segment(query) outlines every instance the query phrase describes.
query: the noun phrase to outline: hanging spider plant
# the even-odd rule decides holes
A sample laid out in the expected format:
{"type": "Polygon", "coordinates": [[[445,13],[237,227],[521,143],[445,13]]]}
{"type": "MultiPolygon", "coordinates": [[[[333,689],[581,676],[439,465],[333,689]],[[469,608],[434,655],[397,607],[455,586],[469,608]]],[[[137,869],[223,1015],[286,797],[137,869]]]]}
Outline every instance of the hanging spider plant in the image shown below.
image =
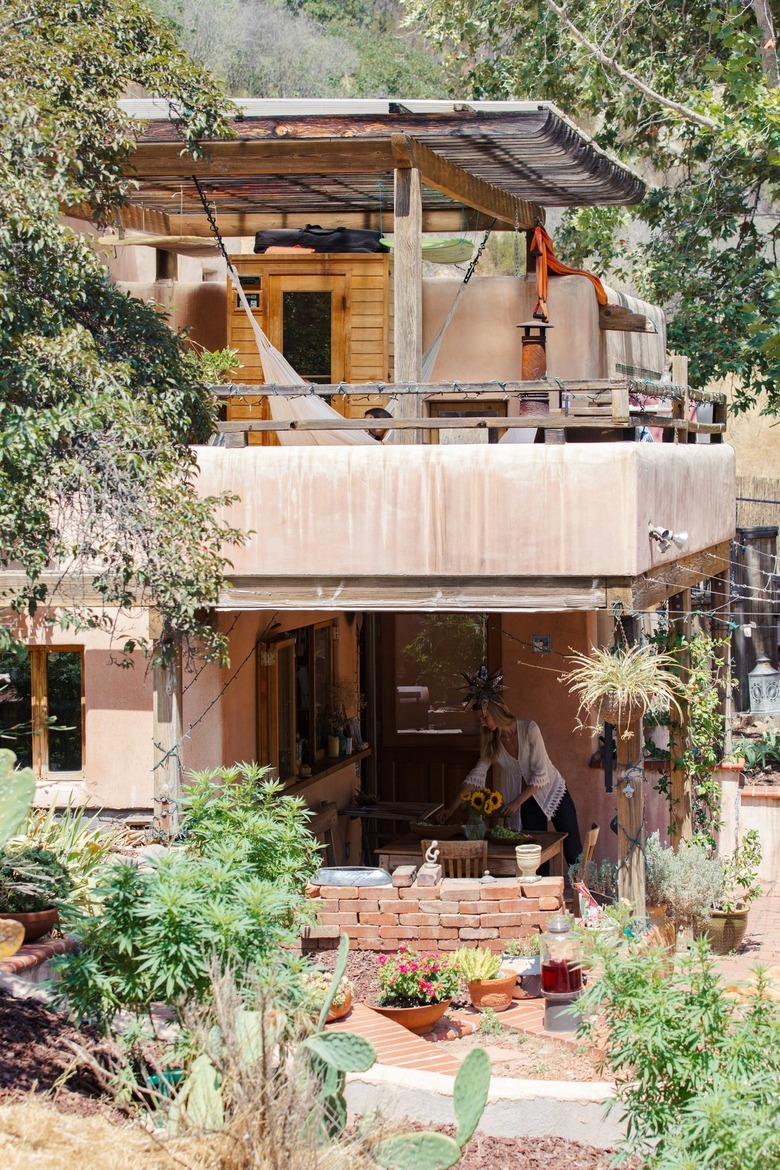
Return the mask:
{"type": "Polygon", "coordinates": [[[651,710],[668,710],[672,708],[681,714],[679,705],[680,681],[673,671],[677,664],[672,656],[658,652],[651,644],[636,645],[607,649],[593,648],[589,654],[575,652],[569,658],[576,665],[560,677],[578,699],[578,727],[596,730],[601,723],[608,722],[621,729],[621,737],[628,738],[632,735],[629,725],[651,710]],[[586,723],[583,718],[584,714],[590,720],[586,723]]]}

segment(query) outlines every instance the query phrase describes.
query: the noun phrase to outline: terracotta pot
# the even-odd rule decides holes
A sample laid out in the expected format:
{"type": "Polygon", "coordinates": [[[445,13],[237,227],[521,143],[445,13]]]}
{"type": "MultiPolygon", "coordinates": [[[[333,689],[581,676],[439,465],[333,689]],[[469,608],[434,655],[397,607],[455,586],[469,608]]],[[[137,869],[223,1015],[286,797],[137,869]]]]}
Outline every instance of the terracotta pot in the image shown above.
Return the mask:
{"type": "Polygon", "coordinates": [[[332,1007],[327,1016],[326,1024],[342,1018],[351,1010],[352,1002],[352,992],[348,991],[343,1004],[337,1008],[332,1007]]]}
{"type": "Polygon", "coordinates": [[[467,984],[472,1004],[477,1010],[490,1008],[496,1011],[503,1011],[512,1005],[517,976],[515,971],[502,967],[498,977],[490,980],[472,981],[467,984]]]}
{"type": "Polygon", "coordinates": [[[436,1003],[414,1007],[403,1007],[381,1006],[371,1003],[367,1005],[380,1014],[400,1024],[415,1034],[421,1035],[431,1030],[433,1026],[446,1012],[452,1000],[447,999],[436,1003]]]}
{"type": "Polygon", "coordinates": [[[749,907],[746,906],[731,912],[713,910],[705,933],[715,954],[726,955],[738,949],[745,937],[748,919],[749,907]]]}
{"type": "Polygon", "coordinates": [[[58,910],[54,907],[36,912],[0,913],[0,919],[9,920],[15,920],[23,925],[25,933],[23,941],[25,945],[35,941],[49,933],[56,923],[58,918],[58,910]]]}

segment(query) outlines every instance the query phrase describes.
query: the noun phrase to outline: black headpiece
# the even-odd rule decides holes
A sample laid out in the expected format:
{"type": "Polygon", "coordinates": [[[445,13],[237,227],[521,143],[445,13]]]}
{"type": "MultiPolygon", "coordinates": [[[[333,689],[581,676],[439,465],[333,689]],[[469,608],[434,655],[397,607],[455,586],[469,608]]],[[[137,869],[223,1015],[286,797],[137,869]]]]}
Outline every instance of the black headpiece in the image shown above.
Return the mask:
{"type": "Polygon", "coordinates": [[[460,672],[466,681],[467,686],[460,688],[466,692],[462,705],[473,710],[481,710],[486,702],[501,702],[502,682],[503,675],[499,670],[489,673],[484,663],[475,674],[460,672]]]}

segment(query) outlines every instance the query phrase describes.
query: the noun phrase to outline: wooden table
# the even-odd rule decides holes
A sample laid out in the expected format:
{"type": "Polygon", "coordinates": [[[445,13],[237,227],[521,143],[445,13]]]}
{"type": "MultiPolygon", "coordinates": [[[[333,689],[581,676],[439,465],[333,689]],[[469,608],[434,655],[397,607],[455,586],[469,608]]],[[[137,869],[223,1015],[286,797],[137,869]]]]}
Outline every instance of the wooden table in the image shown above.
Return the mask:
{"type": "MultiPolygon", "coordinates": [[[[361,862],[366,865],[373,865],[373,854],[378,853],[377,840],[377,821],[404,821],[408,822],[425,821],[433,817],[442,807],[441,803],[396,802],[376,801],[375,803],[363,805],[351,805],[338,811],[343,816],[362,819],[364,823],[361,848],[361,862]]],[[[390,834],[398,830],[394,827],[389,830],[390,834]]]]}
{"type": "MultiPolygon", "coordinates": [[[[398,865],[420,865],[423,860],[419,839],[411,833],[390,842],[374,851],[378,859],[378,865],[391,871],[398,865]]],[[[564,875],[563,843],[568,834],[544,831],[527,834],[526,842],[542,845],[541,865],[550,860],[552,873],[564,875]]],[[[499,844],[488,840],[488,869],[493,876],[513,876],[517,874],[515,844],[499,844]]],[[[435,840],[435,828],[430,835],[435,840]]]]}

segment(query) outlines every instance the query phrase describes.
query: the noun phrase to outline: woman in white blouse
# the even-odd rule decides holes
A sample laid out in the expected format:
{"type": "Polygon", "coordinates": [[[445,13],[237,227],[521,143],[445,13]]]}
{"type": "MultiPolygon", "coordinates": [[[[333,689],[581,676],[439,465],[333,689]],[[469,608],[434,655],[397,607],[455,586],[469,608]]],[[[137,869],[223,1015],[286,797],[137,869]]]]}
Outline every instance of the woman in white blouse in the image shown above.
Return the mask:
{"type": "MultiPolygon", "coordinates": [[[[530,831],[546,831],[551,820],[556,831],[568,833],[563,848],[567,864],[573,864],[582,852],[576,809],[562,776],[548,758],[541,733],[535,721],[516,718],[499,697],[481,702],[479,710],[481,733],[480,759],[464,780],[462,791],[483,786],[492,768],[492,787],[501,793],[504,799],[503,815],[513,829],[523,828],[530,831]]],[[[445,819],[456,811],[460,804],[460,796],[443,814],[445,819]]]]}

